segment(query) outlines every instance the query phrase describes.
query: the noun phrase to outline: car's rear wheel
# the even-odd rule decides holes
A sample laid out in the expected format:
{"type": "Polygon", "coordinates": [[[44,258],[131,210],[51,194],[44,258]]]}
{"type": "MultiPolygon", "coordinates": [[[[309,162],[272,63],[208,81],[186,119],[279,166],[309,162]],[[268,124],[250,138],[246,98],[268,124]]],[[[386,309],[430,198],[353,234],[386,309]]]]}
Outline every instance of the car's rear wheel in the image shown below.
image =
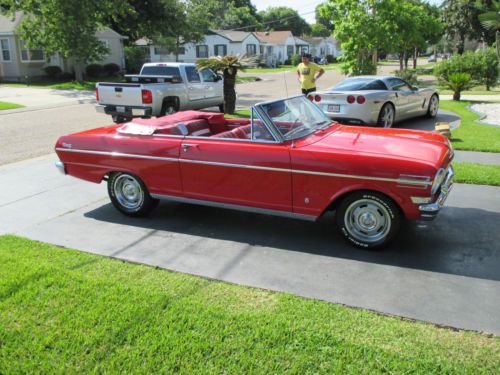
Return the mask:
{"type": "Polygon", "coordinates": [[[385,103],[381,109],[381,110],[379,114],[377,125],[378,125],[382,127],[388,128],[392,127],[394,122],[395,116],[395,111],[394,106],[390,103],[385,103]]]}
{"type": "Polygon", "coordinates": [[[376,192],[366,191],[361,191],[350,194],[343,200],[338,208],[336,216],[338,229],[345,239],[356,246],[367,249],[375,249],[384,247],[393,239],[399,230],[401,219],[401,214],[398,207],[391,199],[384,195],[376,192]]]}
{"type": "Polygon", "coordinates": [[[439,103],[439,99],[437,95],[435,93],[431,98],[429,102],[428,110],[426,115],[428,116],[426,117],[432,118],[436,117],[437,113],[438,113],[439,103]]]}
{"type": "Polygon", "coordinates": [[[147,215],[158,204],[158,200],[151,197],[143,181],[139,178],[131,174],[118,172],[111,174],[108,180],[108,193],[112,203],[119,211],[126,215],[137,217],[147,215]]]}

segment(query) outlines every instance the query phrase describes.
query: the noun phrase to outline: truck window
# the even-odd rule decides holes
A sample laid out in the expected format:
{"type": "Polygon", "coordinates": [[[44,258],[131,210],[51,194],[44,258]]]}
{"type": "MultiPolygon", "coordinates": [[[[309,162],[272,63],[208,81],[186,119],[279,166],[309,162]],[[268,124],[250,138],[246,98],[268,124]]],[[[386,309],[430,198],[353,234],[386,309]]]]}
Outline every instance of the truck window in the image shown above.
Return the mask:
{"type": "Polygon", "coordinates": [[[205,69],[201,71],[201,73],[204,82],[214,82],[216,81],[215,74],[209,69],[205,69]]]}
{"type": "Polygon", "coordinates": [[[190,82],[201,82],[200,76],[198,71],[197,71],[196,67],[192,66],[186,66],[185,69],[186,75],[189,83],[190,82]]]}
{"type": "Polygon", "coordinates": [[[178,67],[168,66],[144,66],[141,71],[141,75],[167,76],[173,76],[178,79],[175,80],[177,81],[181,81],[181,77],[179,68],[178,67]]]}

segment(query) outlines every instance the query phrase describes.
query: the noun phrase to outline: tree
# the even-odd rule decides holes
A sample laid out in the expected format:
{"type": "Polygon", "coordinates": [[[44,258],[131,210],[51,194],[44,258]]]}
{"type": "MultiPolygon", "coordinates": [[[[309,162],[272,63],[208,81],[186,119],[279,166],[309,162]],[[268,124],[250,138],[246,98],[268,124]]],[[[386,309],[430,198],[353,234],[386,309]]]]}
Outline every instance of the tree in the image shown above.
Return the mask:
{"type": "Polygon", "coordinates": [[[309,34],[313,37],[327,37],[331,35],[331,31],[326,27],[322,24],[318,23],[314,23],[316,24],[311,25],[311,34],[309,34]]]}
{"type": "Polygon", "coordinates": [[[258,12],[263,24],[270,29],[277,31],[290,30],[295,36],[310,34],[311,29],[308,23],[300,16],[296,10],[288,7],[269,7],[267,10],[258,12]]]}
{"type": "Polygon", "coordinates": [[[456,40],[456,47],[459,54],[464,52],[466,38],[467,39],[483,40],[488,43],[492,43],[495,37],[494,32],[486,31],[481,25],[479,19],[481,12],[481,8],[492,4],[492,0],[477,0],[476,2],[469,0],[445,0],[442,4],[442,17],[445,28],[446,35],[450,38],[456,40]]]}
{"type": "Polygon", "coordinates": [[[219,56],[206,59],[200,59],[197,61],[197,65],[200,71],[209,68],[215,72],[222,73],[224,80],[223,84],[224,98],[224,112],[231,114],[235,113],[236,97],[235,87],[236,81],[236,77],[238,70],[244,70],[244,67],[256,62],[256,57],[252,56],[252,57],[228,55],[221,57],[219,56]]]}
{"type": "Polygon", "coordinates": [[[83,67],[87,62],[99,60],[108,51],[104,44],[96,38],[96,32],[109,17],[119,17],[129,10],[128,4],[118,0],[54,0],[50,1],[40,0],[3,0],[7,4],[8,12],[11,16],[15,11],[23,11],[25,15],[18,29],[21,38],[28,48],[42,48],[48,57],[57,53],[66,59],[73,58],[75,65],[76,80],[83,81],[83,67]]]}
{"type": "Polygon", "coordinates": [[[316,24],[320,24],[330,31],[330,35],[334,29],[334,25],[332,21],[328,16],[326,16],[322,15],[326,13],[321,9],[326,5],[324,4],[320,4],[316,6],[315,11],[315,16],[316,24]]]}
{"type": "Polygon", "coordinates": [[[218,29],[243,29],[243,27],[245,31],[254,31],[259,29],[259,20],[257,16],[252,13],[251,8],[245,6],[241,7],[237,7],[233,4],[229,4],[223,18],[221,22],[214,26],[218,29]]]}
{"type": "Polygon", "coordinates": [[[459,101],[461,96],[461,92],[469,89],[475,86],[471,80],[471,75],[468,73],[453,73],[448,76],[446,80],[441,80],[440,84],[443,88],[453,90],[453,101],[459,101]]]}
{"type": "Polygon", "coordinates": [[[496,45],[497,55],[500,59],[500,1],[495,1],[491,6],[482,8],[485,12],[479,15],[479,20],[483,28],[490,31],[495,32],[496,45]]]}

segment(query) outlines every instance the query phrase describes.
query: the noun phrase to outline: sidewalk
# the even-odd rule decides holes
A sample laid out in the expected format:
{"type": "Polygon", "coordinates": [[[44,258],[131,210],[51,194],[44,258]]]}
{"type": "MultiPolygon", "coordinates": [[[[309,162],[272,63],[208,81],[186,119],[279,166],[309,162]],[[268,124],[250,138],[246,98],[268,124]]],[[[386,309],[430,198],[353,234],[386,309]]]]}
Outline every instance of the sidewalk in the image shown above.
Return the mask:
{"type": "Polygon", "coordinates": [[[496,165],[500,166],[500,153],[487,152],[465,151],[455,150],[455,154],[454,161],[457,162],[464,162],[480,164],[491,165],[496,165]]]}

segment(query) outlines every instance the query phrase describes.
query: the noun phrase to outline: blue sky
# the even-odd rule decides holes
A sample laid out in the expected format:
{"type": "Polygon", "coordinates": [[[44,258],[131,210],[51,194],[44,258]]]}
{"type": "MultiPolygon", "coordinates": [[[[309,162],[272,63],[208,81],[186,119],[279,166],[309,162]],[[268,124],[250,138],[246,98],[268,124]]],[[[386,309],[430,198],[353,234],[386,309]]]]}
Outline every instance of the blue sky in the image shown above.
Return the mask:
{"type": "MultiPolygon", "coordinates": [[[[257,10],[264,10],[269,7],[286,6],[297,10],[308,23],[314,23],[315,19],[314,10],[317,5],[326,2],[323,0],[262,0],[251,0],[252,4],[256,6],[257,10]]],[[[444,0],[431,0],[428,2],[435,4],[439,4],[444,0]]]]}

